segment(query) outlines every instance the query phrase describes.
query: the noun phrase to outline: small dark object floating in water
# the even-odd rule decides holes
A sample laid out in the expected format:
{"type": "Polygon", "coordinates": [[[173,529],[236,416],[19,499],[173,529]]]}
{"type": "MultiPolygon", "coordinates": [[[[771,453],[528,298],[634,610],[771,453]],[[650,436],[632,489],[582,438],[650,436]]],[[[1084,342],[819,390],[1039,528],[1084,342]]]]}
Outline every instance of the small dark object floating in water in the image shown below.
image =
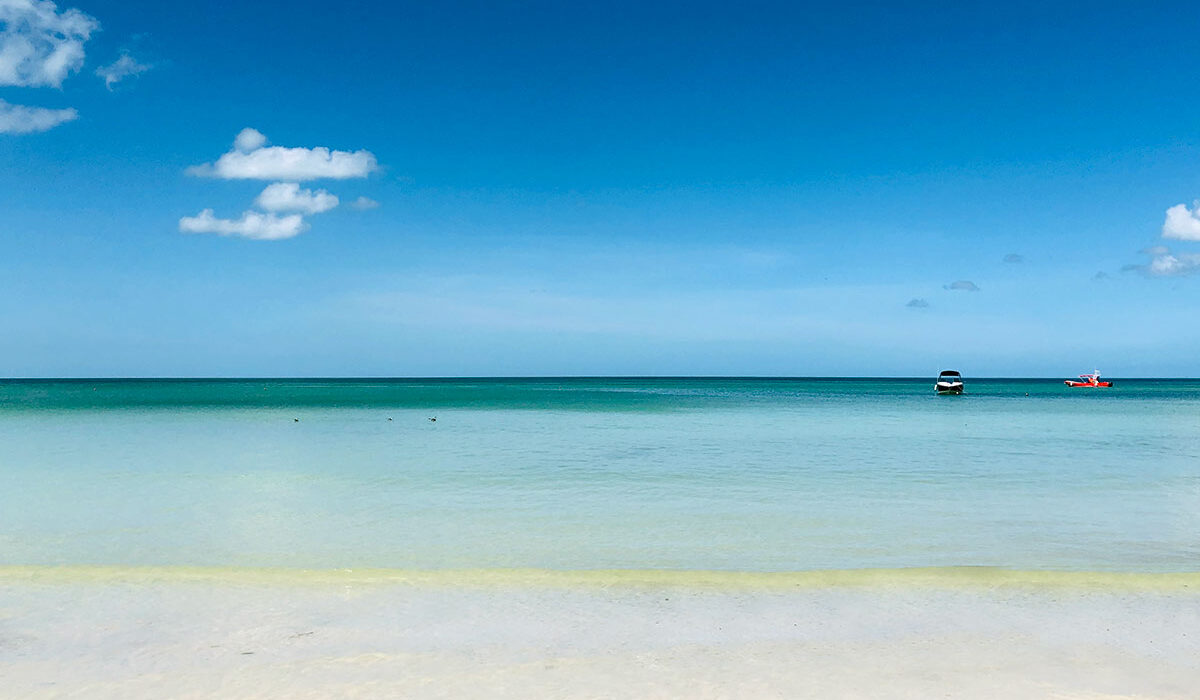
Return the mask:
{"type": "Polygon", "coordinates": [[[435,417],[430,417],[428,420],[431,422],[436,422],[437,418],[435,417]]]}

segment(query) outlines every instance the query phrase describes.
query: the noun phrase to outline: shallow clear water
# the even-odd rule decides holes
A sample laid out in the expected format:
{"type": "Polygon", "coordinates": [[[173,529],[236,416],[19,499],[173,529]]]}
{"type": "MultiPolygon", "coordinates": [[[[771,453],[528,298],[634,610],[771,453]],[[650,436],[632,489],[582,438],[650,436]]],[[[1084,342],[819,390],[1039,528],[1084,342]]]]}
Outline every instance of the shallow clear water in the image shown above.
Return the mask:
{"type": "Polygon", "coordinates": [[[1028,569],[1155,571],[1200,571],[1200,382],[1119,380],[1113,389],[1069,389],[1056,380],[980,380],[967,377],[967,396],[935,397],[931,380],[593,379],[488,380],[0,381],[0,564],[71,564],[425,568],[724,569],[755,571],[981,565],[1028,569]]]}

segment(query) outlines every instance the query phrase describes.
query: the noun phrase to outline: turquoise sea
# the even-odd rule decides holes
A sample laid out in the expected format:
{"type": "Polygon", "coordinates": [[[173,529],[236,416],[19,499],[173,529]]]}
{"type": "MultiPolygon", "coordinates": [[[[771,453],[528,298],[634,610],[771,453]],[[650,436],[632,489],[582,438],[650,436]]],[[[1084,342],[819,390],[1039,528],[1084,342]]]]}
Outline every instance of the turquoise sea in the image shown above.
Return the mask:
{"type": "Polygon", "coordinates": [[[1025,570],[1164,572],[1200,570],[1200,380],[1117,380],[1113,389],[1069,389],[1058,380],[968,379],[964,397],[934,396],[931,379],[751,379],[141,380],[0,380],[0,565],[70,565],[434,569],[470,568],[731,570],[756,572],[875,568],[991,566],[1025,570]]]}

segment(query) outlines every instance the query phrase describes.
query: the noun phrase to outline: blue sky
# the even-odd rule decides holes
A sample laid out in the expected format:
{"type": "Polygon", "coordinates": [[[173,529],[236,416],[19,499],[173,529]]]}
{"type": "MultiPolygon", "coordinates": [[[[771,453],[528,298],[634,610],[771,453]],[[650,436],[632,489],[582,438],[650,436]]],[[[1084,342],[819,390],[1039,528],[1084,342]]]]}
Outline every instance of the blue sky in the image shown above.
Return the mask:
{"type": "Polygon", "coordinates": [[[402,376],[603,374],[926,375],[948,365],[975,376],[1068,376],[1098,367],[1109,376],[1198,376],[1200,274],[1200,93],[1190,85],[1200,59],[1199,22],[1189,4],[1019,3],[949,9],[910,5],[462,3],[247,3],[240,7],[141,2],[0,1],[0,376],[402,376]]]}

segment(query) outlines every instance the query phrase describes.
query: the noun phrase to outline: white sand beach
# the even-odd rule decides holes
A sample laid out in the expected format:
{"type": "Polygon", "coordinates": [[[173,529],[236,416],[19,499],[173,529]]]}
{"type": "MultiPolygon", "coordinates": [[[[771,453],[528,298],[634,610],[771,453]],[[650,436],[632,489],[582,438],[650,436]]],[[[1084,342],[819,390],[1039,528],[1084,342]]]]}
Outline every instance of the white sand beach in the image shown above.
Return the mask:
{"type": "Polygon", "coordinates": [[[179,570],[64,569],[10,568],[0,572],[0,694],[6,698],[880,698],[1194,698],[1200,683],[1200,596],[1194,576],[1066,578],[998,573],[853,576],[646,575],[533,573],[400,575],[179,570]]]}

